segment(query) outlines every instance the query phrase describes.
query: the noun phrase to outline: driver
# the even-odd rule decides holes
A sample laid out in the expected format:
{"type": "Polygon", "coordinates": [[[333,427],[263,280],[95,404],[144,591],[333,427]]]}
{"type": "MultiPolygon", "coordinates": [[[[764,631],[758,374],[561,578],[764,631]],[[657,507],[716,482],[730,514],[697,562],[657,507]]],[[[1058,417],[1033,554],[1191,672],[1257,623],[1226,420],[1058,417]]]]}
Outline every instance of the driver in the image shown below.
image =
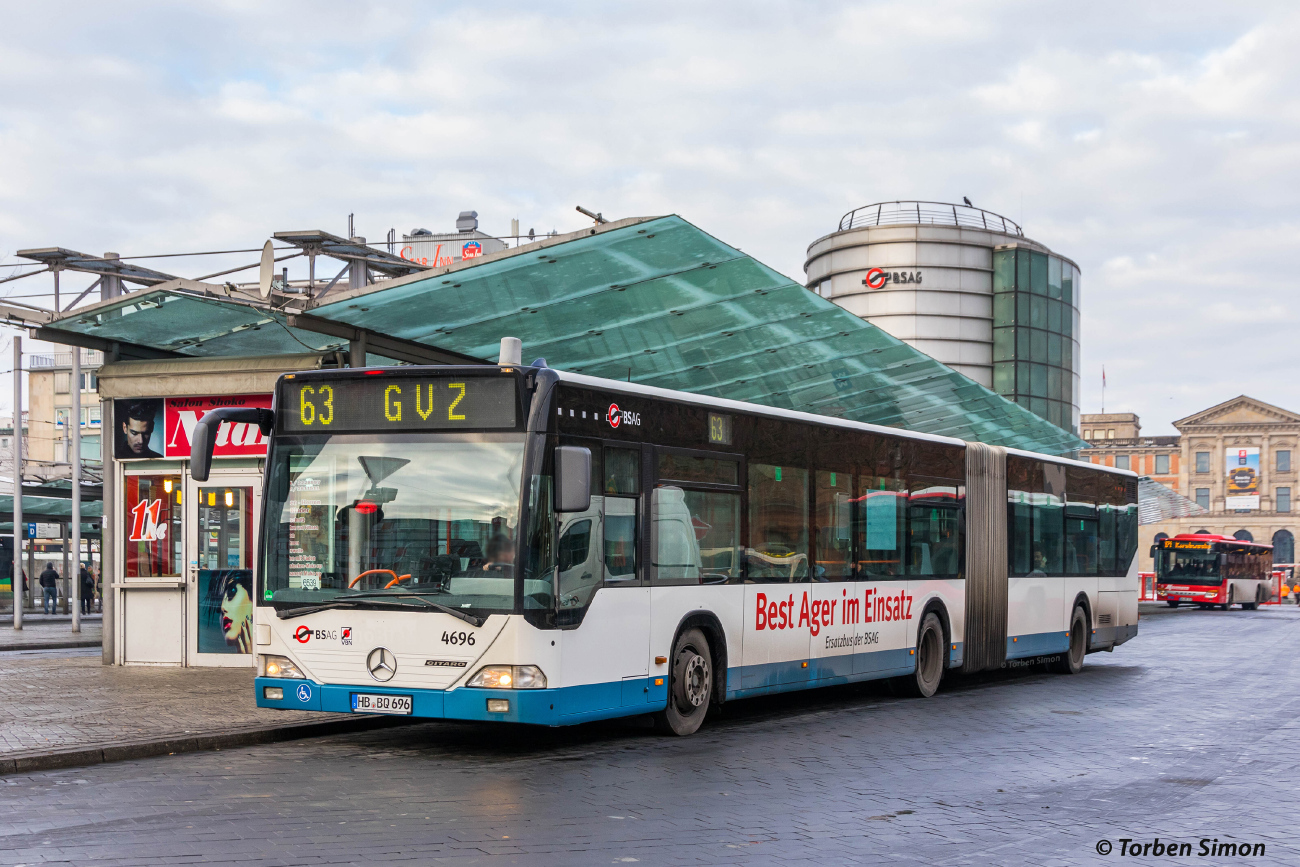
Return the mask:
{"type": "Polygon", "coordinates": [[[484,571],[494,570],[498,571],[513,566],[515,553],[513,541],[503,533],[499,533],[489,540],[486,551],[486,561],[482,567],[484,571]]]}

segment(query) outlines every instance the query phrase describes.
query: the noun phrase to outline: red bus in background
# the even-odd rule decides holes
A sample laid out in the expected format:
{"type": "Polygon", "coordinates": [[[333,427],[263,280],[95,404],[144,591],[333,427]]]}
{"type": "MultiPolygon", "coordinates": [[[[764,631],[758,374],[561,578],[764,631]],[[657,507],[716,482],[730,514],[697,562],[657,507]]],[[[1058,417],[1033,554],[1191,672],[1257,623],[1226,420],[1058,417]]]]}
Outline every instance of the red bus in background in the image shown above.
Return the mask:
{"type": "Polygon", "coordinates": [[[1157,600],[1166,601],[1171,608],[1187,602],[1205,608],[1216,606],[1226,609],[1238,603],[1244,609],[1253,609],[1272,598],[1272,546],[1213,534],[1181,534],[1161,541],[1155,551],[1157,600]]]}

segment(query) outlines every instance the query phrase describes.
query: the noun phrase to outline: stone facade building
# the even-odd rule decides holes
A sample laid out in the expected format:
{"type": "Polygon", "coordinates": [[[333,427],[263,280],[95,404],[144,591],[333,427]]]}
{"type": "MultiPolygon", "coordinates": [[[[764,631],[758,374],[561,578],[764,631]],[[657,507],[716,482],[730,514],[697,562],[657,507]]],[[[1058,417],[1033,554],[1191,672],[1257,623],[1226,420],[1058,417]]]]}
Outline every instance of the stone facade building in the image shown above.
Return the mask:
{"type": "Polygon", "coordinates": [[[1141,436],[1140,419],[1136,413],[1081,414],[1081,437],[1095,444],[1094,448],[1082,451],[1081,458],[1095,463],[1125,469],[1147,476],[1172,489],[1179,491],[1179,473],[1182,466],[1180,436],[1141,436]]]}
{"type": "Polygon", "coordinates": [[[1292,501],[1300,485],[1296,462],[1300,445],[1300,415],[1243,395],[1174,422],[1179,436],[1142,438],[1136,416],[1129,414],[1138,436],[1107,438],[1103,433],[1118,428],[1117,416],[1082,415],[1082,430],[1104,435],[1087,437],[1094,446],[1081,452],[1081,459],[1110,466],[1128,466],[1136,472],[1153,478],[1200,505],[1206,513],[1142,526],[1139,544],[1140,569],[1148,572],[1154,567],[1149,548],[1163,534],[1207,532],[1273,544],[1275,562],[1295,562],[1295,538],[1300,529],[1292,501]]]}

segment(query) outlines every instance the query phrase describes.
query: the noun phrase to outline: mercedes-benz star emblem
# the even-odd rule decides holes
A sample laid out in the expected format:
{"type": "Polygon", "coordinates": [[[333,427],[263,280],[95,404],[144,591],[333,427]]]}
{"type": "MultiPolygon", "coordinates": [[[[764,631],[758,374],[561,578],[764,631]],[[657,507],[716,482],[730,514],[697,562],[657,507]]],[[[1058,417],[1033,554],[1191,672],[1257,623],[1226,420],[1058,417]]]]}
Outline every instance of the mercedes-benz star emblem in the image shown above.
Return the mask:
{"type": "Polygon", "coordinates": [[[377,681],[384,682],[391,680],[395,675],[397,664],[394,654],[385,647],[377,647],[371,651],[367,658],[366,665],[371,676],[377,681]]]}

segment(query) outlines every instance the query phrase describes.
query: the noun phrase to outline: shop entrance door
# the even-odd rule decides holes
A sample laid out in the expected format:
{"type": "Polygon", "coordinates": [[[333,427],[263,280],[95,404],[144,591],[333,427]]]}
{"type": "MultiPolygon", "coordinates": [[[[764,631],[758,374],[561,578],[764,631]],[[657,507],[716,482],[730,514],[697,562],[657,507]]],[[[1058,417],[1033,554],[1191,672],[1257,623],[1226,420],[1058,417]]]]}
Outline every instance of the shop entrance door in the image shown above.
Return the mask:
{"type": "Polygon", "coordinates": [[[186,502],[187,616],[187,665],[244,667],[253,665],[253,586],[260,497],[260,476],[214,469],[207,482],[187,481],[186,502]]]}

